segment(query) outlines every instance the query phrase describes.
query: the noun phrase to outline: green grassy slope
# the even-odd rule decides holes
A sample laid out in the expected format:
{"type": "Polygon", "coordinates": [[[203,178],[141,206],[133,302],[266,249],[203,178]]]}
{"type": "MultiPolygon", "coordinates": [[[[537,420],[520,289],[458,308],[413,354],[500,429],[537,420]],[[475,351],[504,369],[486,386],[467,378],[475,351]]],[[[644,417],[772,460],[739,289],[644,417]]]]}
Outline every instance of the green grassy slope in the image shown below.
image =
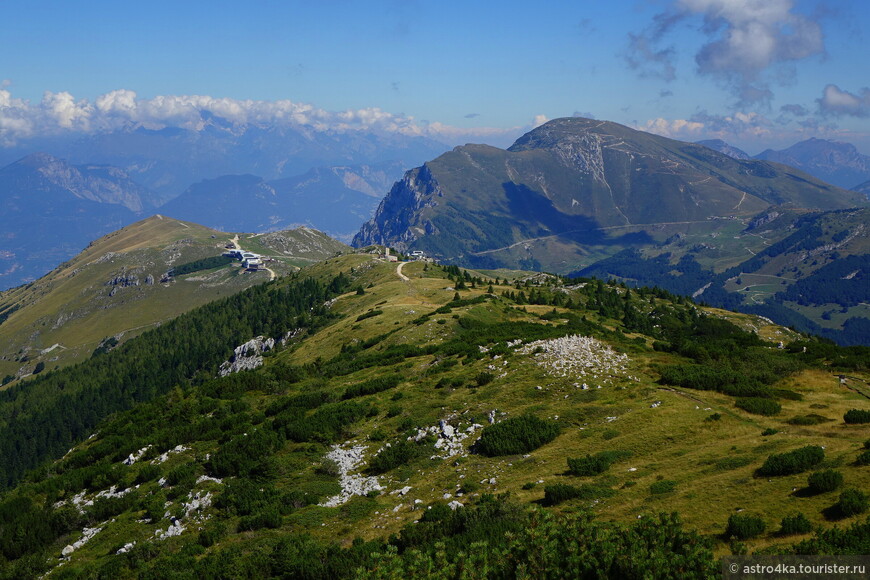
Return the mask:
{"type": "Polygon", "coordinates": [[[278,276],[341,251],[347,247],[318,232],[305,228],[256,236],[248,234],[229,234],[163,216],[153,216],[94,241],[80,254],[35,282],[0,293],[0,376],[16,378],[30,374],[41,363],[50,369],[87,359],[105,338],[113,338],[121,342],[169,320],[190,309],[270,279],[270,272],[243,273],[237,263],[174,277],[165,276],[173,267],[221,254],[229,240],[237,239],[241,248],[274,258],[269,267],[278,276]]]}
{"type": "Polygon", "coordinates": [[[504,531],[524,529],[525,510],[542,504],[555,514],[589,510],[595,519],[628,525],[661,512],[678,511],[686,528],[700,532],[716,554],[739,548],[723,535],[730,515],[751,514],[764,520],[767,531],[747,542],[749,549],[783,549],[812,535],[778,536],[780,519],[797,511],[821,529],[864,520],[831,510],[843,488],[870,488],[870,471],[860,463],[870,426],[843,422],[847,410],[870,409],[870,355],[866,349],[843,349],[811,341],[756,317],[700,308],[669,294],[586,281],[569,287],[553,276],[509,282],[424,263],[390,264],[361,253],[329,259],[304,271],[340,292],[328,302],[332,322],[267,354],[262,368],[216,380],[201,373],[169,392],[104,421],[94,436],[2,498],[0,511],[15,505],[48,506],[45,519],[67,518],[25,550],[5,570],[54,568],[56,577],[107,574],[123,577],[177,570],[192,577],[223,567],[225,573],[289,574],[293,563],[320,561],[310,577],[351,576],[356,566],[376,566],[365,554],[382,549],[390,533],[400,553],[413,546],[427,552],[437,537],[451,545],[443,565],[469,556],[457,542],[483,540],[478,555],[494,554],[504,531]],[[823,446],[823,460],[793,475],[762,476],[759,470],[771,456],[808,446],[823,446]],[[822,469],[835,469],[844,478],[839,490],[815,494],[806,491],[808,474],[822,469]],[[569,460],[609,456],[594,472],[578,472],[569,460]],[[59,562],[60,550],[82,538],[82,527],[101,530],[59,562]],[[780,408],[772,415],[758,414],[750,395],[780,408]],[[353,477],[363,494],[334,499],[353,477]],[[517,431],[530,414],[539,422],[524,436],[517,431]],[[121,499],[97,497],[112,487],[127,491],[121,499]],[[340,573],[326,563],[357,562],[340,573]],[[180,535],[159,539],[171,528],[184,527],[180,535]],[[130,465],[121,463],[131,453],[137,460],[130,465]],[[535,443],[536,433],[553,430],[535,443]]]}

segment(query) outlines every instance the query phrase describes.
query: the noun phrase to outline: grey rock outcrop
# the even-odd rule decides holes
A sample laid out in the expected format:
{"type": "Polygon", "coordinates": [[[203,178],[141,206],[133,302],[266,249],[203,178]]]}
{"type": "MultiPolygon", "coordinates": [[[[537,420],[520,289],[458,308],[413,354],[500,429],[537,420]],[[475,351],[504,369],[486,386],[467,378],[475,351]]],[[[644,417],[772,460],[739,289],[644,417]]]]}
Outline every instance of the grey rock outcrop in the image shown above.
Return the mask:
{"type": "Polygon", "coordinates": [[[271,350],[275,347],[275,340],[272,338],[266,338],[261,335],[239,346],[234,349],[234,354],[231,359],[222,363],[219,369],[219,375],[223,377],[233,373],[245,370],[252,370],[257,368],[263,364],[262,354],[271,350]]]}

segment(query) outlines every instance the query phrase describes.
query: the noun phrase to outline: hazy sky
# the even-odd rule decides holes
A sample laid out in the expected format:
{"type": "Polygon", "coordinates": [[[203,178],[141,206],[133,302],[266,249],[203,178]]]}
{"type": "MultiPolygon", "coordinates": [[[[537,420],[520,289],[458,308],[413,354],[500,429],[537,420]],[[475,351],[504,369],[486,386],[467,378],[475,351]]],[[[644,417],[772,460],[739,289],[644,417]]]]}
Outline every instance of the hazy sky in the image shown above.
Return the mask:
{"type": "Polygon", "coordinates": [[[480,141],[501,144],[542,120],[574,115],[593,116],[684,139],[722,138],[753,153],[813,136],[850,141],[870,155],[870,3],[863,0],[690,0],[456,1],[372,0],[167,2],[3,0],[0,41],[0,144],[51,131],[98,131],[131,121],[147,124],[190,124],[191,111],[205,109],[238,121],[279,119],[321,127],[368,127],[426,134],[453,142],[480,141]]]}

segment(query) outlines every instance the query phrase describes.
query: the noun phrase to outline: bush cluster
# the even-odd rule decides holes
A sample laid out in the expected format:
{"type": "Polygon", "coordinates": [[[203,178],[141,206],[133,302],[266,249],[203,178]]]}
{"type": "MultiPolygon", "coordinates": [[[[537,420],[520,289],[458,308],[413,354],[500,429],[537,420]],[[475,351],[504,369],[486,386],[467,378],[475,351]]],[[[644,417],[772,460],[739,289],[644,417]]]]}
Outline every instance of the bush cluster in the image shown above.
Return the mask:
{"type": "Polygon", "coordinates": [[[735,538],[739,540],[751,539],[760,535],[764,532],[766,526],[764,520],[760,517],[747,514],[732,514],[729,518],[725,533],[726,538],[735,538]]]}
{"type": "Polygon", "coordinates": [[[812,531],[812,524],[803,513],[798,513],[793,515],[784,517],[781,521],[781,526],[778,534],[782,536],[808,533],[812,531]]]}
{"type": "Polygon", "coordinates": [[[481,436],[476,445],[476,449],[480,454],[491,457],[496,456],[519,454],[530,452],[555,439],[560,432],[560,426],[555,421],[538,418],[532,415],[524,415],[519,417],[511,418],[483,429],[481,436]]]}
{"type": "Polygon", "coordinates": [[[870,498],[863,492],[857,489],[847,489],[841,493],[837,503],[833,505],[831,509],[837,517],[846,518],[866,512],[870,506],[870,498]]]}
{"type": "Polygon", "coordinates": [[[658,495],[668,493],[674,491],[676,488],[677,482],[672,480],[660,480],[650,485],[650,493],[654,495],[658,495]]]}
{"type": "Polygon", "coordinates": [[[551,506],[573,499],[577,499],[590,500],[613,496],[616,492],[612,489],[604,486],[589,484],[583,484],[579,486],[575,486],[567,484],[553,484],[545,486],[543,504],[551,506]]]}
{"type": "Polygon", "coordinates": [[[870,410],[851,409],[844,414],[844,419],[845,423],[850,424],[859,424],[870,423],[870,410]]]}
{"type": "Polygon", "coordinates": [[[355,384],[347,387],[342,397],[344,400],[356,397],[373,394],[387,390],[396,387],[402,382],[402,378],[398,375],[391,375],[389,376],[379,377],[355,384]]]}
{"type": "Polygon", "coordinates": [[[843,480],[843,476],[840,472],[829,469],[813,473],[808,478],[808,487],[811,493],[815,494],[819,494],[833,491],[841,487],[843,480]]]}
{"type": "Polygon", "coordinates": [[[567,458],[568,472],[573,475],[582,477],[598,475],[608,470],[611,465],[619,460],[630,456],[631,452],[614,450],[599,452],[593,455],[587,455],[581,458],[567,458]]]}
{"type": "Polygon", "coordinates": [[[357,317],[356,320],[358,322],[370,318],[383,314],[383,310],[379,310],[375,309],[377,310],[372,310],[362,314],[357,317]]]}
{"type": "Polygon", "coordinates": [[[819,446],[814,446],[810,445],[786,453],[770,455],[765,462],[757,471],[757,475],[762,476],[778,476],[795,474],[803,472],[816,466],[824,460],[824,450],[819,446]]]}
{"type": "Polygon", "coordinates": [[[756,397],[740,397],[735,402],[736,406],[750,413],[766,416],[770,416],[778,414],[782,409],[780,404],[774,400],[768,398],[756,397]]]}
{"type": "Polygon", "coordinates": [[[417,455],[417,445],[412,442],[402,439],[391,443],[389,447],[383,447],[380,452],[369,461],[368,472],[377,475],[385,473],[401,465],[408,463],[413,457],[417,455]]]}

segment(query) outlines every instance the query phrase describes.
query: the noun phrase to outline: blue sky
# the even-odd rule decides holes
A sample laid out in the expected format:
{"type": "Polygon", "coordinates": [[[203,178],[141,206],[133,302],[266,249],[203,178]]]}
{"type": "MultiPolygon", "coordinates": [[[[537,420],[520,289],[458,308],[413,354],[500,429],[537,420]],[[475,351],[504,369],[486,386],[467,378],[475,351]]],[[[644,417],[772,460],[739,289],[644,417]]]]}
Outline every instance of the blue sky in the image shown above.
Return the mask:
{"type": "Polygon", "coordinates": [[[683,139],[722,138],[754,154],[768,147],[782,147],[811,136],[849,141],[870,155],[870,37],[870,4],[859,0],[628,0],[555,2],[368,0],[282,1],[138,2],[6,0],[0,32],[0,145],[46,132],[106,130],[125,120],[157,125],[189,122],[184,109],[205,108],[246,121],[292,116],[296,122],[420,132],[449,142],[482,141],[506,146],[517,134],[546,119],[579,114],[613,121],[683,139]]]}

